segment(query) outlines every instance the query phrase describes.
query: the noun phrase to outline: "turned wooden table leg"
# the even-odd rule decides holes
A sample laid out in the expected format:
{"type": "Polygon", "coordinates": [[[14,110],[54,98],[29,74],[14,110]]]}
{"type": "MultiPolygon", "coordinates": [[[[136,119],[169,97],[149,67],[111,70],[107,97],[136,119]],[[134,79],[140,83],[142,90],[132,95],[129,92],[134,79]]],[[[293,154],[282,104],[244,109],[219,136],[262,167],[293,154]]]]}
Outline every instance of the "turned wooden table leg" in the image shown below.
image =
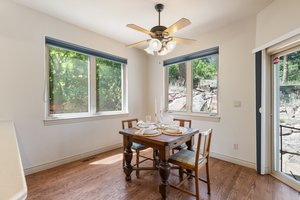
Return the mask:
{"type": "Polygon", "coordinates": [[[161,178],[161,182],[159,188],[160,194],[161,192],[162,199],[167,199],[168,192],[169,188],[168,189],[169,185],[168,179],[170,174],[170,166],[168,162],[162,161],[161,160],[159,170],[161,178]]]}
{"type": "Polygon", "coordinates": [[[126,147],[124,152],[125,164],[123,168],[124,172],[126,175],[126,181],[130,181],[131,179],[131,173],[133,170],[133,166],[132,168],[131,162],[133,154],[131,149],[132,143],[129,139],[129,138],[124,136],[124,146],[126,147]]]}
{"type": "Polygon", "coordinates": [[[168,195],[169,189],[169,183],[168,181],[170,173],[170,166],[168,162],[169,154],[170,150],[171,149],[167,148],[163,151],[159,150],[160,160],[159,170],[161,178],[161,182],[159,186],[159,190],[161,194],[163,200],[166,200],[168,195]]]}
{"type": "Polygon", "coordinates": [[[160,160],[159,155],[159,151],[157,150],[153,150],[154,152],[154,166],[153,167],[157,169],[159,169],[160,160]]]}

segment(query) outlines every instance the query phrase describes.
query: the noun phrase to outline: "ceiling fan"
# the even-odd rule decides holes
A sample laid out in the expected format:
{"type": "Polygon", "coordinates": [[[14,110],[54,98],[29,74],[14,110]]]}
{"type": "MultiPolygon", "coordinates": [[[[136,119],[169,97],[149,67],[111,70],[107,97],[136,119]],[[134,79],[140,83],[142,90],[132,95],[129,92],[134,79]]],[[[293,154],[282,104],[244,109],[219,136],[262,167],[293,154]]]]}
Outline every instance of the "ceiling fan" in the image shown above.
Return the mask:
{"type": "Polygon", "coordinates": [[[156,3],[155,8],[158,13],[158,25],[153,27],[150,31],[147,30],[139,26],[132,24],[127,24],[127,27],[131,28],[138,31],[148,34],[151,38],[151,39],[144,40],[139,42],[128,45],[126,46],[128,47],[132,47],[148,43],[150,45],[144,50],[148,53],[154,55],[155,52],[159,55],[165,55],[170,52],[174,49],[177,43],[181,43],[188,44],[196,40],[191,39],[176,37],[172,36],[172,34],[185,27],[191,24],[190,20],[186,19],[187,18],[182,18],[172,25],[167,28],[167,27],[161,25],[160,22],[160,14],[164,8],[164,4],[157,4],[156,3]]]}

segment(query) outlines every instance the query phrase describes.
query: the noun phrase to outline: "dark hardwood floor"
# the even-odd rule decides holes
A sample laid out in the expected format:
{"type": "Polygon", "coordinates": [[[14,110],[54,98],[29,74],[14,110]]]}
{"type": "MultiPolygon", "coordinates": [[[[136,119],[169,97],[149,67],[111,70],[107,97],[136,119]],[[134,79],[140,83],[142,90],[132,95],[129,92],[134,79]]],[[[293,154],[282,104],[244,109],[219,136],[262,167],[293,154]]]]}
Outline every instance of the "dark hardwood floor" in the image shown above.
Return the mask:
{"type": "MultiPolygon", "coordinates": [[[[101,154],[91,158],[78,161],[34,174],[30,175],[26,177],[28,188],[28,200],[34,199],[39,200],[131,200],[157,200],[161,198],[158,189],[160,178],[158,171],[141,171],[140,179],[136,179],[135,172],[132,173],[132,182],[126,182],[124,174],[121,168],[122,162],[122,150],[119,149],[101,154]]],[[[296,191],[269,175],[262,176],[257,174],[255,170],[226,162],[212,158],[210,163],[211,175],[211,195],[207,195],[206,185],[201,182],[200,189],[201,199],[208,200],[241,200],[245,199],[250,200],[300,200],[300,193],[296,191]]],[[[195,198],[170,188],[169,200],[187,200],[195,198]]],[[[172,170],[170,177],[170,183],[177,183],[179,179],[177,170],[172,170]]],[[[194,181],[190,180],[183,186],[194,191],[194,181]]],[[[141,152],[145,154],[152,155],[151,149],[141,152]]],[[[147,161],[143,165],[153,165],[147,161]]]]}

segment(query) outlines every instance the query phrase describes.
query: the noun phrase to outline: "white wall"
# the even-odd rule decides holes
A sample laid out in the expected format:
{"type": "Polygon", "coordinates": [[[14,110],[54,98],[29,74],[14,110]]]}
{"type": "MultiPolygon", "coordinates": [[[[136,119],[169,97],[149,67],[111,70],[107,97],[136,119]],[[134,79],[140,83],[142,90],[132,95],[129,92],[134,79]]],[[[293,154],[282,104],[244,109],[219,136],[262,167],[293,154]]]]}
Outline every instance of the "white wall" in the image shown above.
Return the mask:
{"type": "Polygon", "coordinates": [[[300,6],[300,0],[276,0],[268,6],[257,14],[256,35],[256,48],[283,35],[300,27],[300,14],[299,10],[300,6]]]}
{"type": "MultiPolygon", "coordinates": [[[[197,42],[192,46],[177,46],[175,52],[164,58],[151,57],[149,61],[149,94],[158,98],[163,94],[163,73],[162,60],[173,57],[217,46],[219,46],[219,86],[220,114],[221,118],[219,122],[209,121],[193,118],[192,126],[201,130],[207,129],[211,127],[214,129],[212,144],[212,151],[215,156],[252,167],[255,167],[255,154],[256,150],[255,143],[255,95],[254,62],[254,57],[251,52],[255,44],[255,17],[253,17],[208,33],[196,36],[197,42]],[[241,101],[242,105],[239,109],[232,106],[234,101],[241,101]],[[239,150],[234,150],[233,145],[236,143],[239,145],[239,150]]],[[[153,112],[154,104],[151,98],[149,101],[149,108],[148,112],[153,112]]]]}
{"type": "Polygon", "coordinates": [[[134,49],[128,49],[122,44],[94,33],[61,21],[40,13],[7,1],[1,1],[0,8],[0,55],[1,59],[0,70],[0,89],[1,93],[0,104],[0,120],[14,120],[24,168],[29,168],[55,161],[72,156],[119,144],[121,144],[122,139],[118,132],[121,126],[120,122],[123,118],[136,117],[144,117],[146,112],[144,95],[146,95],[147,75],[147,66],[148,58],[142,51],[134,49]],[[45,110],[43,101],[44,87],[44,74],[45,66],[44,39],[45,35],[123,57],[128,58],[128,70],[129,104],[130,115],[121,117],[77,123],[60,125],[44,126],[43,122],[45,110]]]}
{"type": "Polygon", "coordinates": [[[299,0],[276,0],[254,17],[243,20],[211,32],[195,35],[196,43],[191,46],[178,46],[173,53],[164,58],[148,56],[140,50],[125,48],[123,44],[102,36],[10,2],[6,0],[2,0],[0,6],[0,54],[1,58],[0,71],[0,89],[1,93],[0,106],[0,119],[13,120],[15,123],[24,167],[29,168],[103,148],[113,146],[121,143],[121,137],[118,132],[122,118],[136,117],[143,118],[148,113],[154,114],[154,98],[159,99],[163,92],[163,72],[162,61],[168,58],[218,46],[220,47],[219,65],[220,101],[220,121],[210,121],[193,118],[193,126],[202,130],[212,127],[214,131],[212,146],[212,152],[217,156],[253,167],[255,163],[255,97],[254,58],[251,52],[254,47],[263,44],[299,27],[299,21],[300,15],[297,11],[299,0]],[[123,57],[128,58],[129,107],[130,115],[126,116],[69,124],[44,126],[44,102],[43,104],[45,62],[44,57],[44,39],[45,35],[123,57]],[[233,101],[242,101],[242,108],[233,107],[233,101]],[[236,142],[239,146],[238,151],[232,148],[236,142]]]}

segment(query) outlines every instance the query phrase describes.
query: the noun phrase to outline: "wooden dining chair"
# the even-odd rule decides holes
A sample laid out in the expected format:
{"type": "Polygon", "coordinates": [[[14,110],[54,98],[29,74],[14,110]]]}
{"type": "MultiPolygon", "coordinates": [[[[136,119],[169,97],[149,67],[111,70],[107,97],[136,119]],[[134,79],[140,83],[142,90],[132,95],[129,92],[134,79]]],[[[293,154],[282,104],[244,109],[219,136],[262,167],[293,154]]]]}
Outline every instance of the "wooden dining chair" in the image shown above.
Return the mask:
{"type": "MultiPolygon", "coordinates": [[[[152,160],[153,162],[153,168],[156,168],[156,164],[157,162],[155,159],[157,152],[156,150],[153,150],[153,159],[142,155],[140,153],[141,150],[144,150],[150,147],[145,146],[145,145],[133,142],[132,145],[131,149],[133,149],[136,153],[136,165],[135,163],[136,169],[136,177],[139,178],[140,176],[139,164],[147,160],[152,160]],[[140,156],[142,158],[144,158],[144,160],[140,160],[140,156]]],[[[131,119],[125,120],[122,121],[122,129],[128,128],[132,128],[137,124],[138,120],[136,117],[135,119],[131,119]]],[[[125,163],[125,161],[123,156],[123,167],[125,163]]],[[[124,149],[122,150],[125,150],[125,146],[124,149]]]]}
{"type": "MultiPolygon", "coordinates": [[[[174,118],[173,121],[177,121],[179,122],[179,126],[182,127],[184,127],[191,128],[192,122],[191,120],[183,119],[174,118]]],[[[175,150],[179,150],[178,151],[187,147],[185,143],[184,143],[179,146],[172,149],[172,154],[174,154],[175,150]]],[[[193,144],[193,137],[192,139],[192,146],[193,144]]]]}
{"type": "Polygon", "coordinates": [[[205,182],[207,185],[207,190],[209,195],[210,193],[209,159],[210,146],[212,133],[212,129],[210,129],[206,131],[199,134],[198,139],[197,149],[196,152],[184,149],[181,150],[172,155],[169,159],[169,163],[171,163],[178,166],[183,168],[184,169],[189,170],[194,172],[194,176],[192,173],[185,173],[188,175],[177,185],[170,185],[170,186],[183,192],[191,195],[195,196],[197,200],[201,199],[200,198],[199,185],[199,180],[205,182]],[[191,177],[195,177],[195,188],[196,194],[181,188],[180,187],[186,180],[191,177]],[[199,169],[205,166],[206,168],[206,180],[199,178],[199,169]],[[202,136],[204,139],[203,148],[201,148],[202,136]],[[201,153],[201,149],[203,149],[203,152],[201,153]]]}

